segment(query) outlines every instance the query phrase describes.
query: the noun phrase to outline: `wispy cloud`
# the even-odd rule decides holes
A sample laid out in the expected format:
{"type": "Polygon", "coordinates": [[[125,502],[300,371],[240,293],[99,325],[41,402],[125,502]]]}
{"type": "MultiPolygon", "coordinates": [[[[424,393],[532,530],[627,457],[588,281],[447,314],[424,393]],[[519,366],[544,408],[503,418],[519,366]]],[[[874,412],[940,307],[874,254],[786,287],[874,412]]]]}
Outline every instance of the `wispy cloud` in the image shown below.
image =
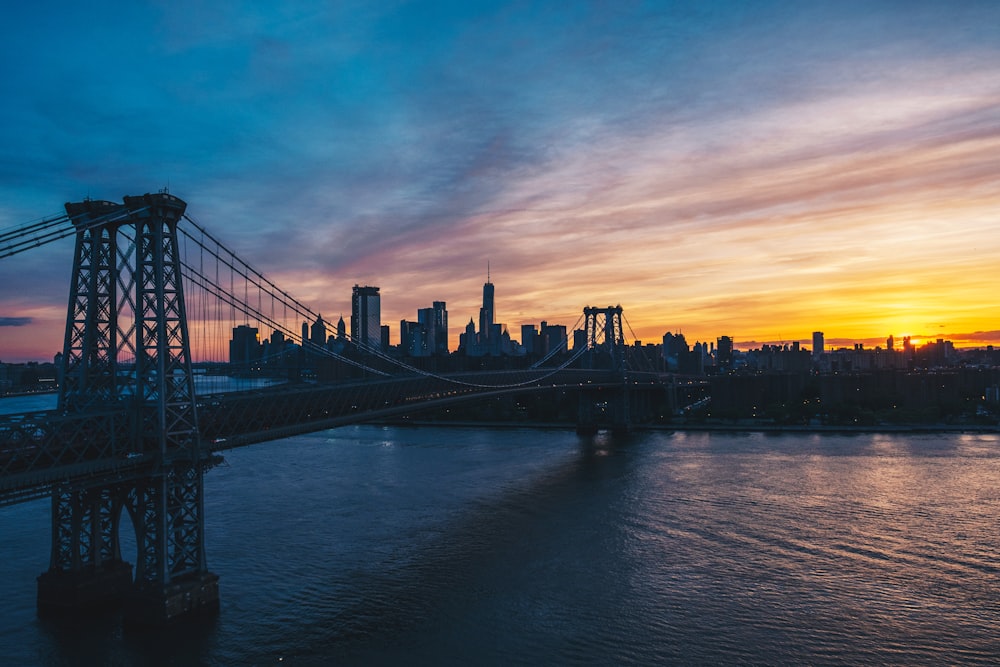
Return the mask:
{"type": "MultiPolygon", "coordinates": [[[[762,340],[802,337],[819,327],[867,338],[923,329],[924,322],[946,322],[952,331],[991,331],[1000,183],[995,164],[1000,145],[1000,4],[870,3],[848,1],[836,4],[779,2],[628,6],[582,3],[569,7],[475,3],[432,10],[407,3],[301,3],[280,7],[102,3],[58,13],[30,5],[14,7],[0,39],[0,74],[11,90],[0,114],[0,227],[25,221],[88,195],[112,199],[165,186],[188,201],[190,214],[297,296],[326,313],[349,312],[350,286],[359,281],[382,286],[384,320],[392,324],[436,300],[447,300],[455,324],[477,313],[487,260],[493,267],[499,317],[512,326],[544,319],[571,324],[585,304],[622,303],[637,334],[649,341],[678,328],[703,341],[725,334],[762,340]]],[[[61,340],[70,259],[50,254],[0,267],[0,308],[21,314],[34,304],[32,335],[46,354],[61,340]]]]}

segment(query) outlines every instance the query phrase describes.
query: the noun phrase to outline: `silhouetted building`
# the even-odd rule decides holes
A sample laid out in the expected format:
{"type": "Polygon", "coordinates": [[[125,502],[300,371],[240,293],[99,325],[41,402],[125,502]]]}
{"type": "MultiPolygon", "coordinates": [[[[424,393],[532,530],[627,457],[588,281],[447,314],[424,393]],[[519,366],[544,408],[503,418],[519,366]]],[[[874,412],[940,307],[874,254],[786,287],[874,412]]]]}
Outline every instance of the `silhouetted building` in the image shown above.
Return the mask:
{"type": "Polygon", "coordinates": [[[434,330],[435,340],[434,350],[436,354],[446,355],[450,352],[449,341],[448,315],[445,301],[435,301],[432,303],[433,317],[432,325],[434,330]]]}
{"type": "Polygon", "coordinates": [[[560,348],[565,350],[567,341],[567,329],[565,325],[550,325],[544,321],[541,323],[540,334],[542,348],[541,353],[546,355],[560,348]]]}
{"type": "Polygon", "coordinates": [[[745,356],[746,366],[751,369],[758,371],[779,372],[808,373],[812,368],[813,364],[810,352],[800,348],[797,341],[789,345],[764,345],[759,349],[749,351],[745,356]]]}
{"type": "Polygon", "coordinates": [[[434,301],[432,307],[417,310],[418,322],[426,328],[424,335],[425,341],[424,345],[427,349],[427,355],[448,355],[448,333],[447,312],[444,301],[434,301]]]}
{"type": "Polygon", "coordinates": [[[721,371],[727,371],[733,368],[733,341],[731,337],[727,336],[722,336],[717,339],[718,348],[716,354],[716,363],[721,371]]]}
{"type": "Polygon", "coordinates": [[[668,332],[662,338],[662,354],[666,371],[675,372],[687,375],[699,375],[704,373],[705,361],[705,353],[704,346],[699,343],[695,350],[691,350],[682,333],[672,334],[668,332]]]}
{"type": "Polygon", "coordinates": [[[356,344],[375,349],[385,349],[382,344],[382,336],[380,316],[380,296],[378,287],[354,285],[352,296],[351,337],[356,344]]]}
{"type": "Polygon", "coordinates": [[[539,350],[538,333],[536,326],[533,324],[525,324],[521,326],[521,344],[525,354],[530,356],[535,354],[539,350]]]}
{"type": "Polygon", "coordinates": [[[700,342],[696,342],[691,353],[690,361],[686,364],[687,368],[680,371],[683,373],[701,375],[705,373],[706,360],[710,355],[706,345],[700,342]]]}
{"type": "Polygon", "coordinates": [[[476,356],[473,351],[477,346],[477,335],[474,321],[470,318],[469,323],[466,325],[465,330],[459,337],[459,350],[464,352],[470,356],[476,356]]]}
{"type": "Polygon", "coordinates": [[[258,361],[261,356],[261,346],[258,335],[258,329],[247,325],[240,325],[232,329],[232,337],[229,347],[229,360],[231,364],[246,365],[258,361]]]}
{"type": "Polygon", "coordinates": [[[812,353],[814,357],[818,357],[824,353],[824,333],[817,331],[812,333],[812,353]]]}
{"type": "Polygon", "coordinates": [[[494,286],[489,280],[489,274],[488,279],[483,288],[483,304],[480,310],[479,319],[479,327],[480,343],[484,343],[489,340],[492,333],[495,320],[494,290],[494,286]]]}
{"type": "Polygon", "coordinates": [[[326,324],[321,315],[319,315],[311,327],[311,331],[309,339],[310,343],[317,347],[325,347],[327,342],[326,324]]]}
{"type": "Polygon", "coordinates": [[[495,322],[494,295],[494,286],[489,280],[489,275],[483,289],[483,304],[480,310],[479,319],[479,331],[475,334],[475,327],[470,319],[470,324],[473,331],[470,336],[470,327],[466,327],[466,333],[461,336],[459,350],[470,356],[495,356],[508,355],[512,353],[512,346],[510,337],[504,324],[495,322]]]}

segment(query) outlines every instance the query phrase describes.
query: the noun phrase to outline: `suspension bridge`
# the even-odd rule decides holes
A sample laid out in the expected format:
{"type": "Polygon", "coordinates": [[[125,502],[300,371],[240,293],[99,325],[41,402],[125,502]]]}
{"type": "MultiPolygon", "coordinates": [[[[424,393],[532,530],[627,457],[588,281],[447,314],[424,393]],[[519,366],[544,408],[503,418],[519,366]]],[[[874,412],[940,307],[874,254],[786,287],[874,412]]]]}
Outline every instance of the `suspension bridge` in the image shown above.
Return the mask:
{"type": "Polygon", "coordinates": [[[520,395],[572,395],[578,404],[577,425],[583,432],[605,426],[624,429],[650,419],[653,411],[676,408],[676,378],[630,364],[621,307],[585,308],[581,316],[587,344],[571,351],[555,349],[525,369],[440,373],[424,371],[360,339],[338,348],[311,343],[300,324],[320,317],[242,259],[186,213],[186,202],[166,192],[124,197],[122,202],[89,200],[66,204],[65,212],[0,233],[0,260],[63,239],[76,239],[63,349],[59,359],[59,392],[56,410],[0,416],[0,506],[46,497],[52,502],[50,566],[38,579],[38,613],[82,613],[95,606],[124,603],[128,622],[149,626],[218,609],[218,576],[208,569],[205,554],[203,499],[204,477],[227,449],[355,423],[398,417],[469,402],[520,395]],[[281,343],[274,355],[334,370],[310,382],[295,372],[269,386],[239,391],[219,391],[196,372],[196,364],[228,359],[229,332],[239,323],[260,326],[281,343]],[[136,531],[137,563],[122,561],[118,530],[125,511],[136,531]]]}

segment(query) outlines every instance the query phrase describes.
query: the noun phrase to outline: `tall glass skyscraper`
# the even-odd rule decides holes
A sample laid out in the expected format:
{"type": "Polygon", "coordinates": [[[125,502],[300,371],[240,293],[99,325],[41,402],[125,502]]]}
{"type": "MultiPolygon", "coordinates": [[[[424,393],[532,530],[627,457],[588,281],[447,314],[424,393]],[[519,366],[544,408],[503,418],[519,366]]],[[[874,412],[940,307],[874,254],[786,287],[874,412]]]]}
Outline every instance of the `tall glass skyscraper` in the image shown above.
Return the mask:
{"type": "Polygon", "coordinates": [[[491,336],[495,317],[494,304],[494,285],[490,282],[489,277],[483,288],[483,305],[480,310],[479,327],[480,335],[483,340],[488,340],[491,336]]]}
{"type": "Polygon", "coordinates": [[[382,349],[380,312],[380,301],[379,288],[372,286],[361,286],[356,285],[353,287],[352,300],[351,335],[352,340],[371,349],[382,349]]]}

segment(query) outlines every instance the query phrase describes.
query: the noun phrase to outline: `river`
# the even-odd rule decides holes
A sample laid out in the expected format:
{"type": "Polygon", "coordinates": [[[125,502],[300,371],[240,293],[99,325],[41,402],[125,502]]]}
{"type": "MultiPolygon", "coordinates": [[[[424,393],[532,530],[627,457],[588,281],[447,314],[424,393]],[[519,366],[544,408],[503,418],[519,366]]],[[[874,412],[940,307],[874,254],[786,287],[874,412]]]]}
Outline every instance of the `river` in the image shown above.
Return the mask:
{"type": "MultiPolygon", "coordinates": [[[[995,664],[1000,658],[1000,536],[1000,437],[989,434],[834,435],[647,432],[620,438],[561,430],[355,426],[227,451],[225,464],[206,474],[205,505],[208,567],[220,577],[221,611],[214,621],[149,633],[122,633],[120,614],[96,614],[74,623],[41,621],[35,616],[35,577],[48,566],[50,507],[45,500],[0,509],[0,600],[0,664],[38,665],[617,664],[995,664]]],[[[123,536],[126,559],[134,561],[134,538],[123,536]]]]}

